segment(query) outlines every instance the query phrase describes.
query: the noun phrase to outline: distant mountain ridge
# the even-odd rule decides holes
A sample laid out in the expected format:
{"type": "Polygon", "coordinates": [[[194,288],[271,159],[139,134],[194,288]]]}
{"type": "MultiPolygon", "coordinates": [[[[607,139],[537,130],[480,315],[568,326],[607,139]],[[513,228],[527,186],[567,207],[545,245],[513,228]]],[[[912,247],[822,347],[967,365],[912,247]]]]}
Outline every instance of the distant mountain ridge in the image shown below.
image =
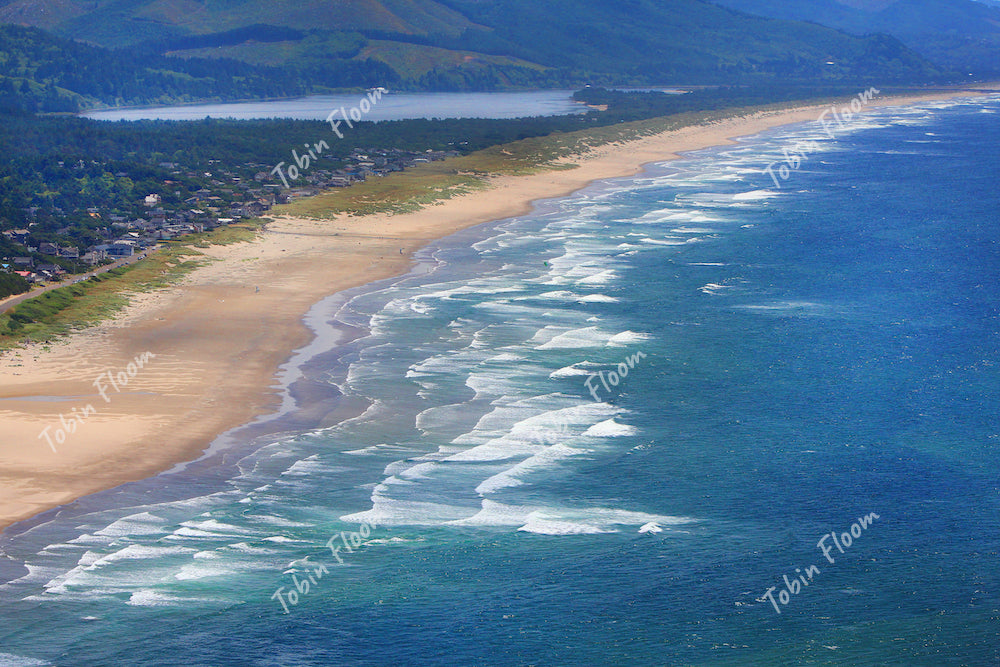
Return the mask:
{"type": "Polygon", "coordinates": [[[385,83],[428,89],[487,89],[517,86],[638,83],[730,83],[766,77],[812,83],[851,79],[890,81],[922,81],[937,75],[936,69],[891,38],[850,37],[819,26],[748,16],[699,0],[439,0],[199,0],[0,0],[0,20],[37,26],[64,37],[110,47],[132,47],[184,56],[221,57],[300,70],[329,64],[330,59],[379,61],[399,76],[385,83]]]}
{"type": "Polygon", "coordinates": [[[0,85],[37,98],[43,94],[47,107],[59,107],[57,97],[115,105],[191,99],[214,93],[220,99],[252,97],[265,90],[277,96],[342,88],[379,86],[416,90],[487,90],[527,88],[672,84],[679,85],[795,85],[923,83],[942,79],[943,72],[892,37],[881,35],[851,36],[824,26],[753,16],[700,0],[337,0],[0,0],[0,20],[40,27],[55,36],[13,31],[8,24],[4,37],[15,55],[0,64],[0,85]]]}
{"type": "Polygon", "coordinates": [[[433,0],[341,0],[335,4],[327,0],[270,1],[265,0],[9,0],[0,4],[0,22],[35,26],[69,38],[90,41],[105,46],[126,46],[150,39],[161,39],[184,35],[199,35],[228,31],[255,24],[259,24],[307,30],[375,30],[417,35],[440,34],[458,34],[473,25],[460,14],[433,0]]]}
{"type": "Polygon", "coordinates": [[[942,67],[983,77],[1000,75],[1000,3],[995,0],[778,0],[710,0],[721,6],[756,15],[788,20],[809,21],[857,35],[882,33],[896,37],[910,48],[942,67]]]}

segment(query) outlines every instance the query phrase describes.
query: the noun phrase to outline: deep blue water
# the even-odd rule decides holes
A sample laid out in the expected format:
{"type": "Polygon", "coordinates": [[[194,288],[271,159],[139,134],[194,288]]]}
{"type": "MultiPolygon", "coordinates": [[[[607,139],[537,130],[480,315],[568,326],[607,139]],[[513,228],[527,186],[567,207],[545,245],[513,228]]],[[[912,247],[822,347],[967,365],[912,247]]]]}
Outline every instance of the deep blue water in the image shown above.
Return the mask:
{"type": "Polygon", "coordinates": [[[301,409],[286,414],[277,434],[234,433],[209,457],[176,473],[93,496],[2,536],[0,665],[994,665],[1000,663],[1000,534],[998,530],[1000,299],[999,101],[980,99],[878,111],[830,138],[814,123],[780,129],[539,205],[533,214],[461,233],[427,250],[412,275],[326,300],[309,317],[321,338],[287,370],[301,409]],[[804,139],[814,141],[804,161],[776,185],[762,170],[804,139]],[[311,573],[314,581],[287,614],[272,594],[311,573]],[[824,557],[816,542],[826,533],[847,533],[857,523],[853,545],[824,557]],[[364,520],[376,524],[358,548],[331,553],[326,541],[347,545],[364,520]],[[783,576],[815,575],[782,605],[783,576]],[[349,342],[333,346],[336,331],[362,332],[349,342]],[[762,597],[771,586],[781,613],[762,597]]]}

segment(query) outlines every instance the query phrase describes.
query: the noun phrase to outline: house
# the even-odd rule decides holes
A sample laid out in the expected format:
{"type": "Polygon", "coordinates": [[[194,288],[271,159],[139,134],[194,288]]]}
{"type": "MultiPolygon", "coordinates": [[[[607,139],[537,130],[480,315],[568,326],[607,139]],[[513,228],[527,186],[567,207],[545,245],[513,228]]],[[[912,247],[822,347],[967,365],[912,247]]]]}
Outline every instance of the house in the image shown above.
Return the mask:
{"type": "Polygon", "coordinates": [[[94,246],[79,258],[84,263],[93,266],[107,259],[107,247],[105,246],[94,246]]]}
{"type": "Polygon", "coordinates": [[[157,206],[161,200],[160,195],[156,194],[151,194],[146,196],[144,202],[145,206],[150,207],[157,206]]]}
{"type": "Polygon", "coordinates": [[[59,247],[55,244],[48,242],[39,243],[38,252],[44,255],[56,256],[59,252],[59,247]]]}
{"type": "Polygon", "coordinates": [[[243,209],[243,214],[250,217],[256,217],[262,215],[267,209],[260,201],[251,201],[244,204],[243,209]]]}
{"type": "Polygon", "coordinates": [[[25,229],[16,229],[3,232],[3,235],[12,242],[22,245],[26,244],[30,235],[29,231],[25,229]]]}
{"type": "Polygon", "coordinates": [[[36,271],[41,276],[48,280],[59,280],[59,276],[63,275],[67,272],[60,267],[54,264],[39,264],[36,271]]]}
{"type": "Polygon", "coordinates": [[[26,269],[30,269],[34,267],[34,262],[33,258],[29,257],[15,257],[12,263],[15,269],[21,270],[26,269]]]}
{"type": "Polygon", "coordinates": [[[59,250],[59,256],[64,258],[71,259],[79,259],[80,257],[79,249],[75,247],[60,247],[59,250]]]}
{"type": "Polygon", "coordinates": [[[136,241],[132,239],[119,239],[110,244],[107,250],[108,256],[126,257],[133,256],[135,249],[136,241]]]}

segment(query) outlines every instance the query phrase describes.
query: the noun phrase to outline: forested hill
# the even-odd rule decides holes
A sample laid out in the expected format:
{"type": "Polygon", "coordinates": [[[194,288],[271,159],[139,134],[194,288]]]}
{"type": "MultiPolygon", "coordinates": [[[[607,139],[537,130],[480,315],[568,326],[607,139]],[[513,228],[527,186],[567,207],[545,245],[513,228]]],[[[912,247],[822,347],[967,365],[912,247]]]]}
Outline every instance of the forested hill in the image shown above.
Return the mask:
{"type": "Polygon", "coordinates": [[[105,49],[55,37],[37,29],[0,25],[0,111],[20,110],[53,112],[72,111],[99,103],[108,105],[154,103],[209,98],[266,97],[303,93],[306,89],[301,82],[282,80],[278,72],[232,61],[187,60],[148,55],[138,64],[135,54],[105,49]]]}
{"type": "Polygon", "coordinates": [[[333,88],[383,86],[396,89],[465,90],[596,85],[816,83],[915,83],[941,79],[948,75],[888,36],[855,37],[821,26],[751,16],[699,0],[498,0],[490,3],[477,0],[231,0],[0,0],[0,20],[43,27],[47,34],[8,26],[0,34],[0,85],[12,98],[29,96],[43,110],[69,109],[77,104],[123,104],[293,95],[333,88]]]}
{"type": "Polygon", "coordinates": [[[941,67],[953,69],[982,78],[1000,75],[1000,2],[978,2],[971,0],[885,0],[865,3],[830,0],[713,0],[716,4],[754,14],[791,20],[809,21],[839,29],[855,35],[882,33],[897,37],[908,46],[941,67]]]}

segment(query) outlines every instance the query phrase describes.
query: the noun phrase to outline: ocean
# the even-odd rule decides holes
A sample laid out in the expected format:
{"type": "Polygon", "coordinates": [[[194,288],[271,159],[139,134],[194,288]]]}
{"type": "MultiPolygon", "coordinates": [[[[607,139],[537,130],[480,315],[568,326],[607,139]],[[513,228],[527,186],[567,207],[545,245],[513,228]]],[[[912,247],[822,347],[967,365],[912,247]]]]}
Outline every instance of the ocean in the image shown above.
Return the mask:
{"type": "Polygon", "coordinates": [[[6,531],[0,539],[0,665],[457,665],[1000,665],[1000,421],[1000,212],[1000,97],[985,97],[881,109],[827,131],[817,122],[788,126],[649,168],[637,177],[599,182],[567,198],[539,202],[532,213],[467,230],[424,249],[412,273],[323,300],[307,316],[318,337],[282,369],[287,395],[282,413],[225,435],[203,458],[157,477],[83,499],[6,531]]]}

